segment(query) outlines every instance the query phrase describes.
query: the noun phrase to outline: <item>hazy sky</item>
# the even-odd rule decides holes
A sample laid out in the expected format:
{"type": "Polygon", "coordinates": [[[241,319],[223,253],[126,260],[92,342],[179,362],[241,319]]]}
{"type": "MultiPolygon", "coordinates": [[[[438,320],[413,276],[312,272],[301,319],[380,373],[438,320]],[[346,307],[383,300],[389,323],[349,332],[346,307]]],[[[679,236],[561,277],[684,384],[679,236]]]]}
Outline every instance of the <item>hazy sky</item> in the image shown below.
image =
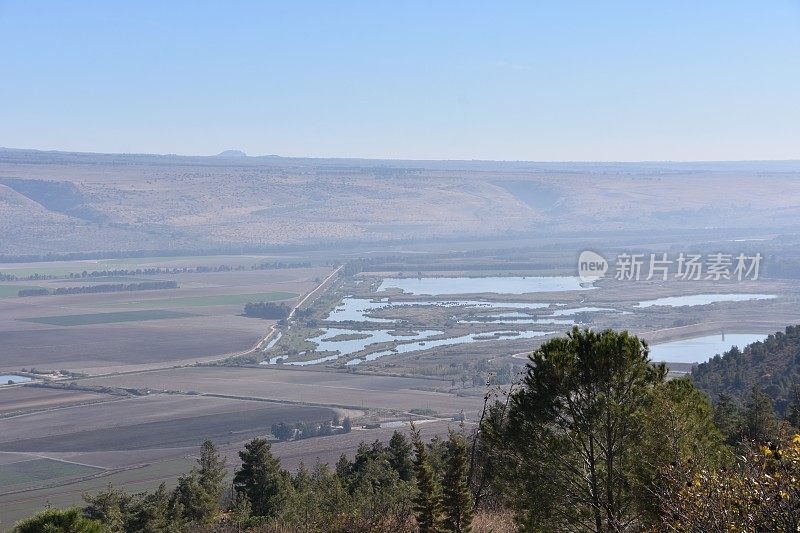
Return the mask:
{"type": "Polygon", "coordinates": [[[800,159],[800,0],[584,1],[474,2],[330,2],[105,2],[0,0],[0,146],[85,151],[209,154],[236,147],[252,155],[345,156],[441,159],[619,160],[800,159]]]}

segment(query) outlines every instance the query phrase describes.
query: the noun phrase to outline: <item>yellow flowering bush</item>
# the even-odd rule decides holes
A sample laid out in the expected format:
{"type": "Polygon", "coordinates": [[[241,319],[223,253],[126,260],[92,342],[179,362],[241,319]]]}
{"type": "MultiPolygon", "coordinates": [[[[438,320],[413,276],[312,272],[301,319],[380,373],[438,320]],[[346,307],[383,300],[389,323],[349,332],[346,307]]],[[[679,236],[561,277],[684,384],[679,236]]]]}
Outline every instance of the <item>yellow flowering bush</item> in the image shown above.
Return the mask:
{"type": "Polygon", "coordinates": [[[687,532],[760,532],[771,531],[796,532],[800,526],[800,434],[795,434],[788,442],[760,447],[751,446],[744,455],[738,457],[734,467],[711,470],[693,468],[690,462],[679,465],[672,464],[664,473],[668,488],[659,496],[662,516],[661,530],[687,532]]]}

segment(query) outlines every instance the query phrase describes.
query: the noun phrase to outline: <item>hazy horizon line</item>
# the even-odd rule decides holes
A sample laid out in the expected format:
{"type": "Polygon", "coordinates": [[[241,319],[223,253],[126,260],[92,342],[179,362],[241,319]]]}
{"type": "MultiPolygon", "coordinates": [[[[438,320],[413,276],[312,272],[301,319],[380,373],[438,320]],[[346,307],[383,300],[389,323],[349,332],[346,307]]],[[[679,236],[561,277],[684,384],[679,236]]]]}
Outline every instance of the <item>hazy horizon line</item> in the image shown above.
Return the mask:
{"type": "Polygon", "coordinates": [[[0,150],[9,151],[66,154],[99,155],[104,156],[145,156],[199,158],[244,159],[258,159],[263,158],[286,159],[352,160],[377,161],[445,162],[472,162],[505,163],[588,163],[615,164],[670,163],[785,163],[800,162],[800,158],[774,159],[649,159],[633,160],[611,159],[606,160],[590,159],[521,159],[443,158],[435,159],[427,158],[348,156],[300,155],[290,155],[268,154],[251,155],[243,150],[235,148],[227,148],[212,154],[185,154],[166,152],[112,152],[33,148],[24,148],[0,146],[0,150]],[[228,151],[240,152],[244,155],[232,155],[228,157],[221,155],[228,151]]]}

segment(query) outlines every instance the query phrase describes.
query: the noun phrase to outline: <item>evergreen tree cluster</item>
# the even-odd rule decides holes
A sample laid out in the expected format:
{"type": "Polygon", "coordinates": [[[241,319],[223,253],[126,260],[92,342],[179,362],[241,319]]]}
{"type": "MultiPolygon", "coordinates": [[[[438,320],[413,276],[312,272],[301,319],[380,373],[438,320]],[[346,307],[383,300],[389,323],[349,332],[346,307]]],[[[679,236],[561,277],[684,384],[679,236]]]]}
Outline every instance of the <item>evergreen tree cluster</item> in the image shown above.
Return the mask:
{"type": "Polygon", "coordinates": [[[196,525],[213,524],[218,520],[220,506],[225,488],[226,467],[213,442],[207,441],[202,444],[196,466],[188,473],[180,476],[174,491],[168,491],[164,482],[155,491],[130,494],[109,485],[107,489],[96,494],[83,496],[86,504],[81,511],[83,518],[102,526],[99,530],[108,533],[171,533],[185,531],[196,525]]]}
{"type": "Polygon", "coordinates": [[[696,385],[716,401],[722,395],[728,395],[743,403],[751,393],[753,386],[757,385],[772,399],[779,414],[785,415],[795,395],[795,388],[800,382],[800,326],[789,326],[782,332],[778,332],[768,336],[764,341],[754,343],[742,348],[734,347],[729,351],[695,367],[692,372],[692,378],[696,385]]]}
{"type": "Polygon", "coordinates": [[[248,442],[239,453],[240,465],[229,482],[225,462],[211,441],[203,443],[195,468],[178,478],[176,487],[170,492],[163,483],[155,491],[131,494],[111,486],[98,493],[84,496],[86,506],[62,511],[47,510],[17,525],[15,533],[49,531],[45,526],[52,526],[54,532],[87,533],[172,533],[196,531],[285,531],[332,532],[416,531],[416,519],[423,520],[414,504],[430,489],[434,495],[431,532],[468,532],[472,518],[472,505],[467,483],[467,442],[463,435],[452,433],[447,441],[436,438],[425,445],[414,432],[414,444],[402,433],[395,431],[387,445],[377,439],[371,444],[361,442],[352,461],[344,453],[333,468],[319,462],[310,470],[301,462],[295,474],[285,470],[266,439],[256,438],[248,442]],[[431,483],[423,487],[417,482],[425,472],[431,483]],[[423,450],[424,461],[414,455],[414,449],[423,450]]]}

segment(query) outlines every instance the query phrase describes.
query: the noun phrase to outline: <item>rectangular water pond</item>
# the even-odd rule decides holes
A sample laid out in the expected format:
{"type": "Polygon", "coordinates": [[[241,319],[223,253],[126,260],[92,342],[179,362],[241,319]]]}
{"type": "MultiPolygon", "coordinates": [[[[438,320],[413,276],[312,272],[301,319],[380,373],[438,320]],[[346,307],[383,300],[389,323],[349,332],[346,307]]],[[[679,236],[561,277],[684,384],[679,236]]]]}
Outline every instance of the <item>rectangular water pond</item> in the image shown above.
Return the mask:
{"type": "Polygon", "coordinates": [[[31,381],[31,378],[23,376],[10,374],[8,375],[0,375],[0,386],[10,384],[22,383],[31,381]]]}

